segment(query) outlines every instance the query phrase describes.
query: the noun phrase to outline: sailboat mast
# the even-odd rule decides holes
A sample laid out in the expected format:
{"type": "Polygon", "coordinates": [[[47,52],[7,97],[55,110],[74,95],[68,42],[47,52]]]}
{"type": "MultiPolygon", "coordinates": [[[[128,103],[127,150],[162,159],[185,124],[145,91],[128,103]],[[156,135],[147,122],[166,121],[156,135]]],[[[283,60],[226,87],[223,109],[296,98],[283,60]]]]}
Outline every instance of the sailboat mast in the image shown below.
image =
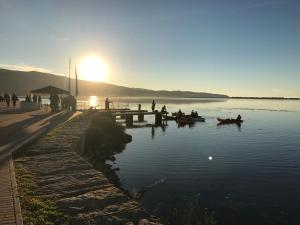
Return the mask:
{"type": "Polygon", "coordinates": [[[69,57],[69,78],[68,89],[70,95],[71,93],[71,80],[70,76],[71,62],[71,57],[69,57]]]}
{"type": "Polygon", "coordinates": [[[77,97],[79,93],[78,84],[77,70],[76,65],[75,66],[75,71],[76,81],[75,94],[76,98],[77,97]]]}
{"type": "Polygon", "coordinates": [[[66,89],[66,81],[67,77],[65,72],[64,75],[64,77],[63,88],[66,89]]]}

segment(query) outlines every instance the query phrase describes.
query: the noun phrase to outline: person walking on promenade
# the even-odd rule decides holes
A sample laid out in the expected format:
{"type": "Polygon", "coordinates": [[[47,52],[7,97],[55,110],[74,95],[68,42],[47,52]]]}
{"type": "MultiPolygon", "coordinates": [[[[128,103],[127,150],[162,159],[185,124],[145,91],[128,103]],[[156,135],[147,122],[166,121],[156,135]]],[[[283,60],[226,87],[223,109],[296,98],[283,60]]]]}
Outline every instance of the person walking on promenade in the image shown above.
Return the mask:
{"type": "Polygon", "coordinates": [[[10,102],[10,95],[6,93],[4,95],[5,102],[6,100],[7,108],[9,108],[10,102]]]}
{"type": "Polygon", "coordinates": [[[11,99],[12,99],[13,107],[15,108],[16,107],[16,103],[18,100],[18,98],[16,94],[14,93],[13,92],[11,99]]]}
{"type": "Polygon", "coordinates": [[[4,102],[4,98],[0,93],[0,107],[2,107],[2,102],[4,102]]]}
{"type": "Polygon", "coordinates": [[[107,97],[105,100],[105,110],[109,110],[109,104],[111,103],[107,97]]]}
{"type": "Polygon", "coordinates": [[[38,104],[41,108],[41,104],[42,100],[41,95],[39,95],[38,98],[38,104]]]}
{"type": "Polygon", "coordinates": [[[5,101],[3,96],[0,94],[0,108],[2,108],[2,102],[4,102],[5,101]]]}
{"type": "Polygon", "coordinates": [[[50,104],[51,112],[54,112],[55,107],[53,106],[55,105],[54,100],[54,96],[51,92],[50,97],[50,104]]]}
{"type": "Polygon", "coordinates": [[[59,109],[59,96],[56,94],[54,94],[54,105],[55,111],[56,113],[59,109]]]}
{"type": "Polygon", "coordinates": [[[34,94],[33,97],[33,102],[36,103],[37,103],[37,95],[34,94]]]}
{"type": "Polygon", "coordinates": [[[155,107],[156,103],[154,99],[153,98],[152,105],[152,111],[156,110],[155,109],[155,107]]]}

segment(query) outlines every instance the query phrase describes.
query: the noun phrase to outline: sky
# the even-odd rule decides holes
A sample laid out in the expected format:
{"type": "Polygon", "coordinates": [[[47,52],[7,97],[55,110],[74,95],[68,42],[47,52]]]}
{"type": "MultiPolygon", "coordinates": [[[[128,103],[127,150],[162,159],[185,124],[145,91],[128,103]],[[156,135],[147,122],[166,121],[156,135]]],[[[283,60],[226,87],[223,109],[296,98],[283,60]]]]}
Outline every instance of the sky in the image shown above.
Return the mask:
{"type": "MultiPolygon", "coordinates": [[[[0,67],[22,70],[35,70],[63,75],[68,72],[68,58],[72,56],[72,68],[89,55],[97,55],[108,65],[109,71],[106,82],[124,86],[146,88],[157,90],[188,90],[227,94],[231,96],[273,96],[300,97],[300,0],[294,0],[172,0],[87,0],[83,1],[43,0],[0,0],[0,67]]],[[[79,74],[79,78],[85,78],[79,74]]]]}

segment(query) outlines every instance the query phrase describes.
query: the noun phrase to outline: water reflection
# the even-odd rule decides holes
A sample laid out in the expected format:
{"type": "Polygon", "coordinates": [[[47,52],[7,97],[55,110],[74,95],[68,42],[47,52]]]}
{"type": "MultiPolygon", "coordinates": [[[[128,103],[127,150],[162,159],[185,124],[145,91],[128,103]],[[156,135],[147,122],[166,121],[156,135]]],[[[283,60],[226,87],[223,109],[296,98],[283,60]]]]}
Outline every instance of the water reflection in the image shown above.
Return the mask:
{"type": "Polygon", "coordinates": [[[155,135],[155,130],[153,125],[151,128],[151,138],[154,139],[155,135]]]}
{"type": "Polygon", "coordinates": [[[223,123],[219,122],[221,123],[217,123],[217,127],[219,128],[231,126],[236,126],[238,131],[241,131],[241,123],[233,123],[229,124],[223,123]]]}
{"type": "Polygon", "coordinates": [[[168,125],[167,120],[163,120],[161,125],[152,125],[151,128],[151,135],[152,141],[155,137],[155,128],[160,127],[161,127],[162,132],[165,133],[166,131],[166,129],[168,125]]]}

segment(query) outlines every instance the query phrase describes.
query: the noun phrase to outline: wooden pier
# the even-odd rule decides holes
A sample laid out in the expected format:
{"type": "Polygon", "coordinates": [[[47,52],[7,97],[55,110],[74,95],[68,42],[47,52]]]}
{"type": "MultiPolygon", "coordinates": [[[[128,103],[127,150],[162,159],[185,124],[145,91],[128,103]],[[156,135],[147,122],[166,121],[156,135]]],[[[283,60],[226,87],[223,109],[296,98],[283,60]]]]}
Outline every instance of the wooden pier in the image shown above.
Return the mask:
{"type": "Polygon", "coordinates": [[[168,112],[161,112],[157,111],[149,112],[146,110],[123,110],[119,111],[115,110],[114,111],[110,111],[112,115],[116,120],[118,116],[120,119],[125,119],[126,126],[130,127],[133,126],[133,116],[138,116],[138,120],[139,122],[143,122],[144,120],[144,116],[147,115],[155,115],[155,124],[157,125],[161,125],[162,123],[162,116],[168,114],[168,112]]]}
{"type": "MultiPolygon", "coordinates": [[[[148,110],[131,110],[128,108],[123,108],[117,109],[113,108],[115,109],[104,110],[106,109],[99,109],[96,111],[103,112],[107,112],[111,113],[112,117],[116,119],[125,119],[126,126],[128,127],[132,127],[133,125],[133,116],[137,116],[139,122],[143,122],[144,120],[145,115],[155,115],[155,125],[159,125],[158,126],[162,125],[163,116],[167,116],[168,114],[168,112],[161,112],[156,110],[156,111],[149,112],[148,110]]],[[[87,111],[85,110],[80,110],[83,111],[87,111]]]]}

